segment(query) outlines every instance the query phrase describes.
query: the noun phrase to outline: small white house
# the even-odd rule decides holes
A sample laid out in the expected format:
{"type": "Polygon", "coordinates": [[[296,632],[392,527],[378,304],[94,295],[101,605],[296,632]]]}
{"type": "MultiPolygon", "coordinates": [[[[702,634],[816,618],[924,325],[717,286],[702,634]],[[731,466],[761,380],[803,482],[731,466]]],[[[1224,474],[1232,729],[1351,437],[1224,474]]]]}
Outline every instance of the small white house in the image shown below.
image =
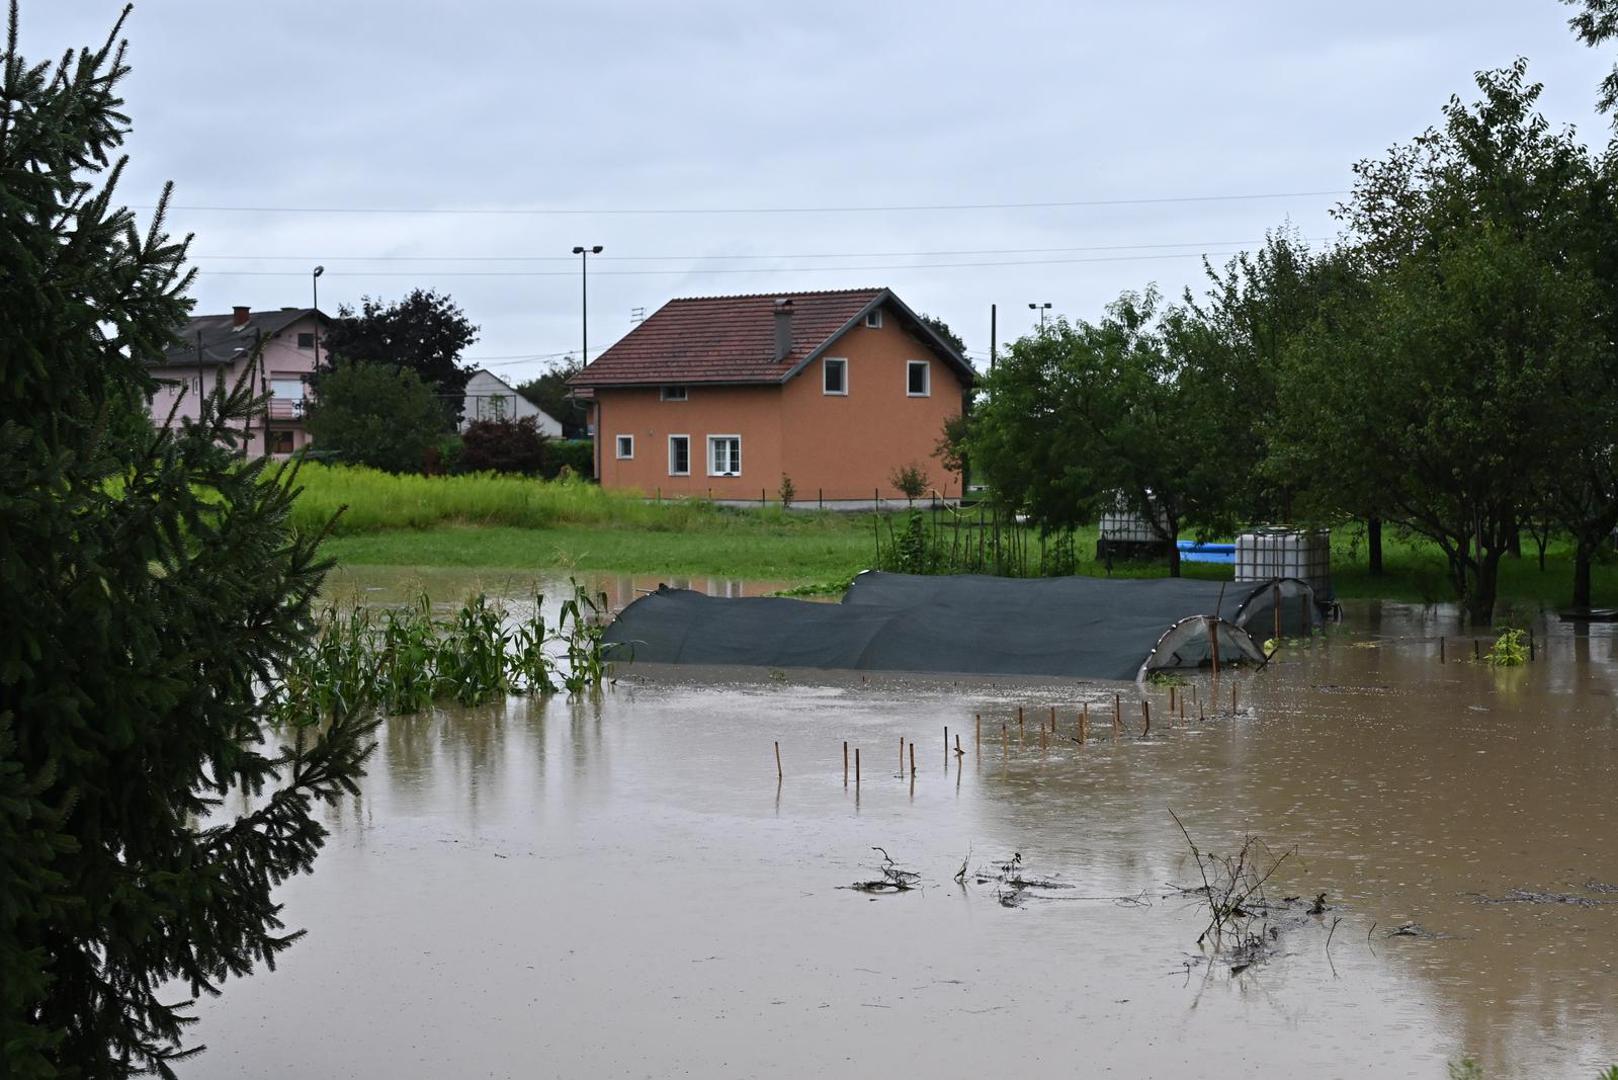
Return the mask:
{"type": "Polygon", "coordinates": [[[535,417],[540,434],[553,438],[560,438],[562,434],[561,424],[525,398],[507,383],[486,369],[478,369],[467,382],[460,430],[464,431],[472,422],[479,420],[521,419],[525,417],[535,417]]]}

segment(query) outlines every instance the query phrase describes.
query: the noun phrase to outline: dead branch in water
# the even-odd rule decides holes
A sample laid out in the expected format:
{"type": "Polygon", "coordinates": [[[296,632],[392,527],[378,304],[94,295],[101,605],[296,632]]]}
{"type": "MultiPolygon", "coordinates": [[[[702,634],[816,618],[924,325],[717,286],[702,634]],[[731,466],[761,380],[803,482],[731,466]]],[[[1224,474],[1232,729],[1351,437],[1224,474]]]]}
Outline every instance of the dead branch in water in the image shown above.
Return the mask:
{"type": "Polygon", "coordinates": [[[872,850],[881,853],[884,862],[878,869],[883,877],[855,883],[843,888],[869,893],[894,893],[908,891],[919,887],[920,875],[916,872],[900,868],[883,847],[873,846],[872,850]]]}
{"type": "MultiPolygon", "coordinates": [[[[1274,903],[1265,894],[1265,887],[1283,863],[1297,851],[1293,848],[1274,856],[1261,839],[1248,834],[1234,855],[1222,856],[1201,850],[1173,809],[1168,810],[1189,846],[1203,883],[1200,887],[1180,888],[1181,896],[1194,896],[1208,908],[1209,922],[1197,939],[1198,947],[1210,946],[1215,955],[1227,960],[1233,975],[1268,957],[1281,930],[1269,922],[1272,913],[1300,908],[1299,897],[1288,897],[1274,903]]],[[[1306,913],[1317,916],[1327,910],[1324,893],[1320,893],[1306,913]]]]}

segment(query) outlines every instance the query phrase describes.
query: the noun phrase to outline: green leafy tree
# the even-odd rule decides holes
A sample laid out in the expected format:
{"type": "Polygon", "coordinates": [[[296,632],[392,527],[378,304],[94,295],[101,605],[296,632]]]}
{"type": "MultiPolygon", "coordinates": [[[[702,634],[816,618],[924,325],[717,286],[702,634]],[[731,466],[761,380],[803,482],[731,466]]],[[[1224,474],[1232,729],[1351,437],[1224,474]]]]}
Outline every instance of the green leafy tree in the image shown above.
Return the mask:
{"type": "Polygon", "coordinates": [[[1562,399],[1587,377],[1600,354],[1591,316],[1600,299],[1587,258],[1587,204],[1592,180],[1589,158],[1567,132],[1553,132],[1534,110],[1540,87],[1526,82],[1526,66],[1520,61],[1510,69],[1478,75],[1483,100],[1471,108],[1454,99],[1445,107],[1445,124],[1380,159],[1359,164],[1355,193],[1343,211],[1366,286],[1334,303],[1290,351],[1279,395],[1277,450],[1291,471],[1324,492],[1341,486],[1353,501],[1373,496],[1400,523],[1435,542],[1448,557],[1452,584],[1475,620],[1492,617],[1500,560],[1512,545],[1521,515],[1541,497],[1540,487],[1566,446],[1562,399]]]}
{"type": "Polygon", "coordinates": [[[1038,334],[1017,340],[987,379],[981,407],[975,412],[968,447],[996,496],[1009,510],[1024,511],[1046,532],[1092,523],[1119,500],[1145,520],[1170,551],[1170,573],[1179,574],[1178,535],[1188,525],[1211,531],[1229,528],[1241,471],[1232,460],[1245,417],[1230,410],[1228,380],[1192,347],[1201,331],[1185,308],[1164,308],[1156,291],[1123,295],[1097,323],[1059,319],[1038,334]]]}
{"type": "Polygon", "coordinates": [[[428,448],[436,444],[443,421],[443,411],[438,397],[412,370],[385,364],[349,363],[321,375],[305,422],[318,451],[335,451],[345,461],[394,472],[420,471],[428,448]]]}
{"type": "MultiPolygon", "coordinates": [[[[1593,47],[1618,37],[1618,0],[1562,0],[1562,2],[1580,9],[1568,22],[1581,42],[1593,47]]],[[[1618,66],[1603,79],[1597,101],[1598,110],[1612,113],[1618,105],[1618,66]]]]}
{"type": "Polygon", "coordinates": [[[113,200],[127,125],[117,87],[127,73],[119,23],[105,44],[38,65],[19,54],[14,3],[0,73],[0,411],[0,599],[11,621],[0,641],[0,1075],[17,1078],[126,1076],[139,1069],[170,1075],[188,1016],[184,1000],[272,960],[298,936],[283,929],[271,886],[310,868],[325,836],[313,807],[353,792],[371,745],[371,722],[353,714],[287,717],[266,692],[310,639],[310,605],[324,574],[317,536],[296,534],[288,522],[295,491],[292,467],[240,459],[234,446],[257,401],[247,382],[210,393],[199,421],[137,439],[116,437],[111,418],[155,390],[145,359],[160,355],[189,310],[183,248],[163,232],[166,189],[146,233],[113,200]]]}
{"type": "Polygon", "coordinates": [[[582,369],[573,357],[568,357],[539,376],[519,384],[516,388],[518,393],[560,424],[566,437],[573,437],[585,432],[587,425],[587,411],[582,403],[572,398],[568,381],[582,369]]]}
{"type": "Polygon", "coordinates": [[[921,322],[926,325],[954,348],[962,357],[966,356],[966,345],[964,341],[942,318],[926,314],[919,315],[921,322]]]}
{"type": "Polygon", "coordinates": [[[463,351],[477,340],[478,328],[450,298],[433,290],[416,288],[399,301],[385,304],[380,298],[363,297],[358,311],[344,304],[323,339],[334,368],[353,363],[389,364],[413,372],[442,399],[449,428],[459,422],[464,402],[464,391],[473,371],[459,362],[463,351]]]}

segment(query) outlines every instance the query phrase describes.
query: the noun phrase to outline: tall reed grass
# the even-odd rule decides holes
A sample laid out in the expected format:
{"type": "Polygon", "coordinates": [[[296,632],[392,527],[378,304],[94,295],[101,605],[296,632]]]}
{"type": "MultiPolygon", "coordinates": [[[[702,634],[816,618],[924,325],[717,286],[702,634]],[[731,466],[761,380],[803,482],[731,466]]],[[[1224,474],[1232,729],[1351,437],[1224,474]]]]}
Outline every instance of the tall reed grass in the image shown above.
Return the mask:
{"type": "Polygon", "coordinates": [[[655,504],[634,492],[609,491],[583,480],[541,480],[513,475],[473,474],[450,476],[397,475],[363,467],[306,463],[300,470],[297,481],[302,490],[294,508],[294,524],[303,529],[321,528],[339,509],[347,507],[332,531],[337,534],[354,534],[393,529],[417,529],[440,525],[491,525],[538,528],[566,525],[607,525],[653,531],[678,531],[735,518],[706,502],[696,500],[655,504]]]}

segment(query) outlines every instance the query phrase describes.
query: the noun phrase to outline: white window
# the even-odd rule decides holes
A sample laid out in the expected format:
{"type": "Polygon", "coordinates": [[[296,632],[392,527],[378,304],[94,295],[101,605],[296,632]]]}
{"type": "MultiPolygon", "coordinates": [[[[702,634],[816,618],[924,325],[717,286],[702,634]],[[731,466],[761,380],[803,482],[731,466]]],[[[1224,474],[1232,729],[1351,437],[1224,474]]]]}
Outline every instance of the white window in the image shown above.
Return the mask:
{"type": "Polygon", "coordinates": [[[301,379],[271,378],[271,392],[273,397],[279,400],[295,402],[302,402],[305,395],[305,385],[301,379]]]}
{"type": "Polygon", "coordinates": [[[678,401],[682,402],[688,400],[687,387],[682,385],[666,385],[661,387],[660,398],[664,401],[678,401]]]}
{"type": "Polygon", "coordinates": [[[690,476],[690,435],[670,435],[668,439],[668,470],[670,476],[690,476]]]}
{"type": "Polygon", "coordinates": [[[867,313],[865,320],[865,326],[868,328],[881,328],[882,324],[882,314],[880,308],[867,313]]]}
{"type": "Polygon", "coordinates": [[[907,361],[907,396],[920,397],[930,396],[930,363],[926,361],[907,361]]]}
{"type": "Polygon", "coordinates": [[[634,459],[634,435],[617,435],[616,440],[616,458],[622,460],[634,459]]]}
{"type": "Polygon", "coordinates": [[[848,395],[848,386],[847,360],[842,358],[826,358],[823,362],[823,393],[827,395],[848,395]]]}
{"type": "Polygon", "coordinates": [[[709,476],[737,476],[741,474],[740,437],[736,435],[714,435],[708,437],[709,476]]]}

